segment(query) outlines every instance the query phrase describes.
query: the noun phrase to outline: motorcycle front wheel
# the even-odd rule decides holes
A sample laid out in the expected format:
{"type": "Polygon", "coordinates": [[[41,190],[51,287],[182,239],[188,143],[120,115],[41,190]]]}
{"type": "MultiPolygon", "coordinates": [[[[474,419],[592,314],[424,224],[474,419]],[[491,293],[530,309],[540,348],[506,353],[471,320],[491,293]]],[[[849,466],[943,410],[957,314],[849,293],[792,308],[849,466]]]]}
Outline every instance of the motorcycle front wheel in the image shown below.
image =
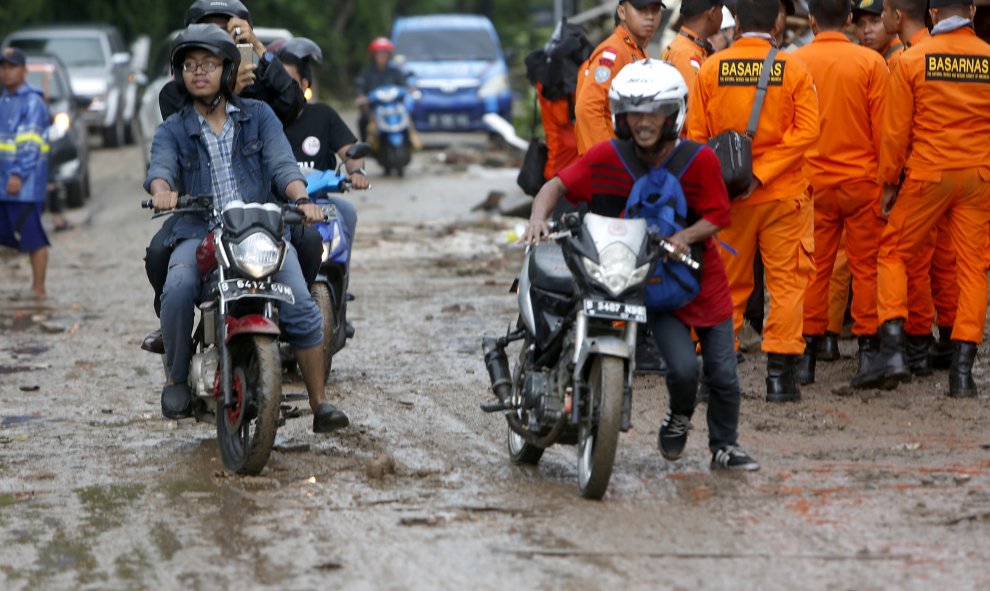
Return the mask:
{"type": "Polygon", "coordinates": [[[593,359],[588,381],[588,405],[580,428],[578,454],[578,473],[580,490],[583,497],[596,500],[601,499],[606,491],[613,467],[621,423],[624,376],[624,363],[621,358],[606,356],[597,356],[593,359]]]}
{"type": "Polygon", "coordinates": [[[231,345],[232,383],[235,404],[229,409],[218,408],[216,414],[218,443],[222,460],[226,468],[239,474],[256,475],[262,471],[270,455],[275,439],[282,395],[280,358],[276,340],[271,336],[251,335],[238,338],[231,345]]]}
{"type": "Polygon", "coordinates": [[[315,282],[310,289],[311,294],[319,309],[322,316],[323,346],[324,359],[325,381],[329,383],[332,366],[332,360],[335,353],[335,345],[337,340],[335,310],[328,286],[323,283],[315,282]]]}

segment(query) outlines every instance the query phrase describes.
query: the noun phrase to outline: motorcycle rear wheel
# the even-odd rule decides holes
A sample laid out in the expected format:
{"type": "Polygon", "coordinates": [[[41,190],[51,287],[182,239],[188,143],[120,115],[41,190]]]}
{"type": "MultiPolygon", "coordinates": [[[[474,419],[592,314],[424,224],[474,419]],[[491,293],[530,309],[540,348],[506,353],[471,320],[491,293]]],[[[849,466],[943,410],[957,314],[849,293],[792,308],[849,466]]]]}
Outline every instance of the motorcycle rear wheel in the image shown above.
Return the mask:
{"type": "Polygon", "coordinates": [[[328,286],[323,283],[314,283],[309,290],[321,313],[323,320],[322,325],[325,381],[329,383],[332,367],[332,360],[335,353],[335,345],[337,341],[335,310],[328,286]]]}
{"type": "Polygon", "coordinates": [[[603,497],[607,489],[613,467],[621,423],[624,376],[624,364],[621,358],[606,356],[596,356],[592,362],[588,381],[589,405],[588,412],[591,416],[586,416],[580,428],[578,452],[578,469],[579,485],[582,497],[597,500],[603,497]]]}
{"type": "Polygon", "coordinates": [[[218,443],[223,463],[226,468],[239,474],[256,475],[262,471],[270,455],[275,439],[282,399],[280,358],[276,340],[271,336],[252,335],[239,338],[231,344],[232,378],[236,405],[229,409],[218,408],[216,414],[218,443]]]}

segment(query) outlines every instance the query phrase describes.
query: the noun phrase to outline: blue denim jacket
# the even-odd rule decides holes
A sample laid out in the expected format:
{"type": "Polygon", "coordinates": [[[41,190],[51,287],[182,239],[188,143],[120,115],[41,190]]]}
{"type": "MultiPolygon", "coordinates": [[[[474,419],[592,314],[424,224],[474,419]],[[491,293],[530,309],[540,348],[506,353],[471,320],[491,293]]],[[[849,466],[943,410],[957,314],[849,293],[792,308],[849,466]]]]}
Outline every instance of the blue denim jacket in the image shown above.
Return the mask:
{"type": "MultiPolygon", "coordinates": [[[[232,164],[243,202],[263,203],[274,200],[271,191],[273,185],[280,194],[284,194],[287,185],[294,180],[304,181],[280,122],[267,104],[252,99],[239,99],[240,110],[229,114],[235,123],[232,164]]],[[[212,194],[213,190],[208,150],[201,138],[202,132],[198,114],[192,105],[188,104],[165,121],[156,132],[151,149],[151,162],[143,187],[150,193],[151,182],[155,179],[165,180],[173,190],[182,195],[212,194]]],[[[209,229],[206,216],[182,215],[176,222],[166,242],[170,247],[181,240],[203,237],[209,229]]]]}

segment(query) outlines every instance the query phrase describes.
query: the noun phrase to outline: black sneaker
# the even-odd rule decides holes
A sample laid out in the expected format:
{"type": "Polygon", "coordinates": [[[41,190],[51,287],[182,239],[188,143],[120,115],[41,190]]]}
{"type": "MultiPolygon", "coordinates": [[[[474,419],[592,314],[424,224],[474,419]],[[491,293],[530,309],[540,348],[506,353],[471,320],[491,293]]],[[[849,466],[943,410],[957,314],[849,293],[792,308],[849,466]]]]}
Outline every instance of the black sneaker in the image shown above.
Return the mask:
{"type": "Polygon", "coordinates": [[[710,468],[715,469],[737,471],[757,471],[760,467],[758,462],[752,458],[737,446],[727,446],[714,451],[710,468]]]}
{"type": "Polygon", "coordinates": [[[669,409],[659,430],[658,439],[658,446],[662,456],[669,461],[674,461],[679,459],[686,445],[689,430],[693,428],[689,417],[685,415],[674,414],[669,409]]]}

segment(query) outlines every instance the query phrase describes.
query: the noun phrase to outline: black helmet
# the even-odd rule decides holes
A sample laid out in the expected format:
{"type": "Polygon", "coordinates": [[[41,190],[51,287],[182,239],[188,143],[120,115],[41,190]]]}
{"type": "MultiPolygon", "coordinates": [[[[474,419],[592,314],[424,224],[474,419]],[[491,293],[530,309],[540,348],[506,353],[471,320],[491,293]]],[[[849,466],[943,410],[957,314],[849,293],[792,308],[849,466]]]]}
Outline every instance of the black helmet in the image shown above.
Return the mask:
{"type": "Polygon", "coordinates": [[[316,43],[309,39],[304,37],[295,37],[282,42],[275,53],[283,62],[287,55],[299,61],[316,63],[318,65],[322,65],[323,61],[323,57],[321,49],[316,43]]]}
{"type": "Polygon", "coordinates": [[[228,33],[215,24],[191,24],[178,34],[171,44],[170,61],[174,78],[182,91],[186,91],[182,75],[182,63],[188,50],[195,49],[204,49],[220,57],[223,61],[223,68],[221,80],[221,89],[231,96],[235,87],[237,71],[241,63],[240,53],[234,41],[228,33]]]}
{"type": "Polygon", "coordinates": [[[195,0],[190,6],[187,11],[185,21],[186,26],[200,22],[209,15],[222,15],[230,17],[237,17],[245,20],[253,26],[250,13],[243,3],[238,0],[195,0]]]}

